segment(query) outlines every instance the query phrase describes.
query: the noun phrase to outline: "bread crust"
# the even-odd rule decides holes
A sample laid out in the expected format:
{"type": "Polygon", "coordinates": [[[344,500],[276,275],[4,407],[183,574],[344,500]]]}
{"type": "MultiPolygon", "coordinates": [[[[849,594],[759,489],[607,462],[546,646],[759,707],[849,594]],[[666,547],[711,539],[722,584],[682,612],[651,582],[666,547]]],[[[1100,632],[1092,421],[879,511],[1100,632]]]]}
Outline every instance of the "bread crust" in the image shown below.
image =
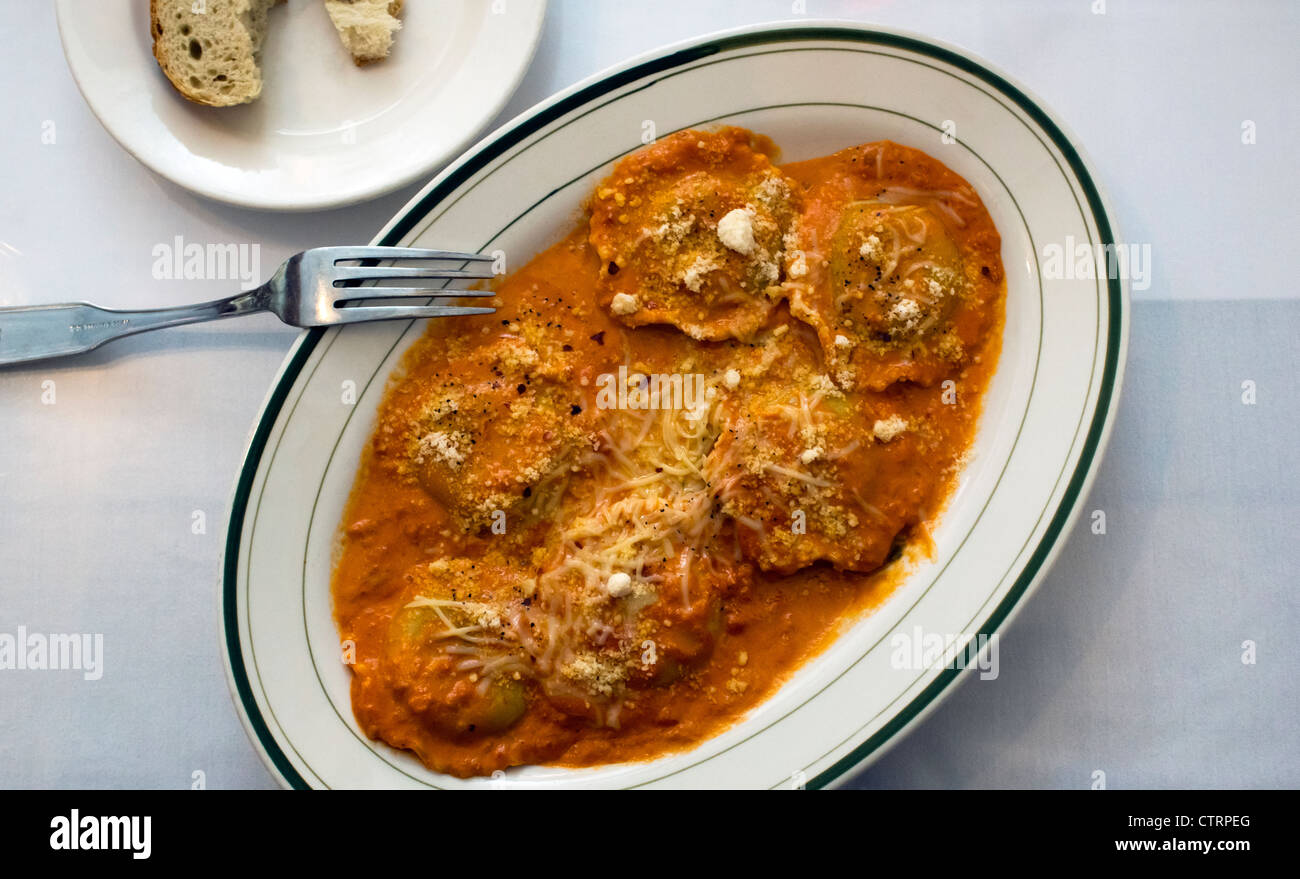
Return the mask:
{"type": "Polygon", "coordinates": [[[150,22],[152,41],[152,52],[161,70],[175,89],[185,98],[194,103],[206,106],[229,106],[211,101],[188,86],[181,72],[174,70],[161,47],[160,40],[163,33],[160,9],[160,0],[150,0],[150,22]]]}
{"type": "MultiPolygon", "coordinates": [[[[257,93],[246,95],[231,95],[227,100],[216,94],[215,99],[192,87],[187,80],[187,70],[183,67],[178,67],[169,59],[164,39],[165,31],[163,20],[169,0],[150,0],[150,27],[152,42],[152,53],[161,70],[178,93],[191,102],[203,106],[218,107],[237,106],[255,101],[260,95],[260,82],[257,93]]],[[[260,63],[256,57],[259,53],[259,47],[255,39],[253,50],[255,63],[260,71],[260,63]]],[[[271,0],[266,6],[266,12],[286,0],[271,0]]]]}

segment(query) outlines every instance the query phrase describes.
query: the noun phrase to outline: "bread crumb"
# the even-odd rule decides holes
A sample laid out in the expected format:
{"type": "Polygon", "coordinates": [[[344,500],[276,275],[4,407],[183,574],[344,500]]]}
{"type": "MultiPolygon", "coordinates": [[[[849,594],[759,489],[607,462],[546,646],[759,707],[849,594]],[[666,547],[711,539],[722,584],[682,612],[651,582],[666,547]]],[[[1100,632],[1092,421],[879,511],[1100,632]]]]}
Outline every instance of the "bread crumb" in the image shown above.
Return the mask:
{"type": "Polygon", "coordinates": [[[852,342],[845,335],[836,335],[834,339],[835,347],[848,348],[852,346],[852,342]]]}
{"type": "Polygon", "coordinates": [[[723,381],[726,387],[730,389],[735,389],[739,385],[741,378],[739,371],[733,368],[728,368],[725,373],[723,381]]]}

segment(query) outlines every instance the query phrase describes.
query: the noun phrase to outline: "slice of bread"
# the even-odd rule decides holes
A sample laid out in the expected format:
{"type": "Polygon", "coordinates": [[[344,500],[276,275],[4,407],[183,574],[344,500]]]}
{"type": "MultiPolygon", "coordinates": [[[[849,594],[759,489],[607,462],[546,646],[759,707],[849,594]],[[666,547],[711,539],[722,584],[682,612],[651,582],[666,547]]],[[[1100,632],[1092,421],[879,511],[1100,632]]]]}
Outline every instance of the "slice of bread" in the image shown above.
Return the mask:
{"type": "Polygon", "coordinates": [[[398,15],[402,12],[403,0],[325,0],[325,6],[342,43],[358,66],[384,59],[389,53],[396,32],[402,27],[398,15]]]}
{"type": "Polygon", "coordinates": [[[261,94],[262,78],[257,56],[265,35],[269,9],[283,0],[150,0],[154,55],[164,73],[179,92],[190,101],[210,106],[230,106],[254,101],[261,94]]]}

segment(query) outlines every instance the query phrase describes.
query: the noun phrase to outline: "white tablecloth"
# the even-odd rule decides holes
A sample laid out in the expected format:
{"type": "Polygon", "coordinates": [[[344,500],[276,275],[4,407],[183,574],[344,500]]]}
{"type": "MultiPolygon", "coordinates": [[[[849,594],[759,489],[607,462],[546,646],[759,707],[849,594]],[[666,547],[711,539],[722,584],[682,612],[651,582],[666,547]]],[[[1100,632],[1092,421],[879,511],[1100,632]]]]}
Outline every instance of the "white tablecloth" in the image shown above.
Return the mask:
{"type": "MultiPolygon", "coordinates": [[[[1102,772],[1108,787],[1300,786],[1300,677],[1287,666],[1300,621],[1297,599],[1300,306],[1296,285],[1297,172],[1300,4],[1109,0],[1097,15],[1091,2],[806,2],[807,13],[906,27],[966,46],[1017,77],[1059,113],[1091,154],[1125,240],[1152,245],[1151,289],[1135,294],[1128,373],[1113,438],[1086,509],[1106,511],[1106,534],[1093,534],[1085,517],[1042,586],[1003,638],[997,680],[967,679],[925,723],[851,784],[864,787],[1090,787],[1102,772]],[[1242,144],[1244,121],[1254,122],[1257,143],[1242,144]],[[1242,403],[1244,381],[1255,382],[1256,403],[1242,403]]],[[[188,787],[199,770],[210,788],[273,786],[242,730],[227,692],[218,637],[217,581],[229,495],[250,425],[294,332],[262,316],[136,337],[81,359],[0,373],[0,631],[102,633],[104,675],[0,669],[0,787],[188,787]]],[[[351,209],[300,216],[250,212],[205,201],[154,176],[117,147],[87,110],[63,62],[51,3],[30,2],[0,23],[0,108],[0,305],[87,298],[112,307],[140,307],[226,295],[230,282],[154,281],[152,247],[170,241],[260,241],[264,268],[310,245],[366,241],[417,187],[351,209]],[[47,122],[55,125],[55,143],[42,143],[47,122]]],[[[581,77],[668,42],[750,22],[793,17],[790,0],[613,2],[553,0],[537,58],[500,122],[581,77]]]]}

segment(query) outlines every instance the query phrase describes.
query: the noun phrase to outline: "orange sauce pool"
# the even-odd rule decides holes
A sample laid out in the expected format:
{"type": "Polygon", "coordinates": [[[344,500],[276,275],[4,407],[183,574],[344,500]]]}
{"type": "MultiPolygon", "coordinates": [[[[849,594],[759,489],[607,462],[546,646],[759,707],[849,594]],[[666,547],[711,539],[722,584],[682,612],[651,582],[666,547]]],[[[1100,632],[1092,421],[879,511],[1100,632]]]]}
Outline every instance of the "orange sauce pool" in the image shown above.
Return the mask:
{"type": "Polygon", "coordinates": [[[495,287],[496,314],[433,322],[391,381],[345,512],[332,591],[341,640],[355,643],[351,704],[360,726],[372,738],[413,752],[431,769],[467,777],[525,764],[580,766],[647,760],[697,744],[738,721],[851,623],[885,599],[905,575],[909,549],[930,552],[927,536],[960,474],[1000,350],[1005,292],[997,231],[971,186],[923,153],[883,141],[778,168],[769,162],[770,144],[746,131],[675,134],[622,162],[593,196],[587,219],[495,287]],[[710,391],[692,413],[611,406],[610,380],[624,374],[698,376],[710,391]]]}

